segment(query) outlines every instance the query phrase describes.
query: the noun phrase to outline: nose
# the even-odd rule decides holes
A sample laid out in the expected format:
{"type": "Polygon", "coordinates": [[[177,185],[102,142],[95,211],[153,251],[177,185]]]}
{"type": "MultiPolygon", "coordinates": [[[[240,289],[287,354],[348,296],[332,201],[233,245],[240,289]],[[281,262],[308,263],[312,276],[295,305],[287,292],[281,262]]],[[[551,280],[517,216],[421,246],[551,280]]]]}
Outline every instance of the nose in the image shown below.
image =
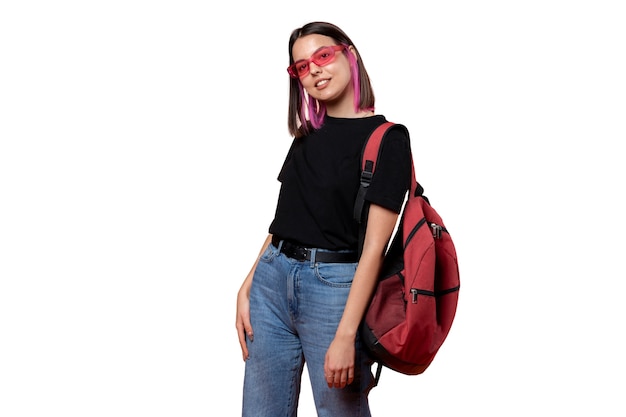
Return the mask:
{"type": "Polygon", "coordinates": [[[321,66],[319,66],[316,64],[312,62],[310,62],[309,65],[309,69],[312,74],[317,74],[321,73],[321,66]]]}

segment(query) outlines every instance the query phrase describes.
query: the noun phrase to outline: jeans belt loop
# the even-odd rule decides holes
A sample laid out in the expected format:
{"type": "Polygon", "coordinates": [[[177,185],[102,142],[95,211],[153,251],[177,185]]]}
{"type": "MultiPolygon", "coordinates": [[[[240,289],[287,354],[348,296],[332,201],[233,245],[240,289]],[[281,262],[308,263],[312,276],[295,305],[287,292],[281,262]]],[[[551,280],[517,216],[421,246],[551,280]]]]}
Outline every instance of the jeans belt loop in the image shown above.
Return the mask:
{"type": "Polygon", "coordinates": [[[317,248],[314,248],[310,249],[310,265],[312,269],[315,265],[316,260],[317,248]]]}

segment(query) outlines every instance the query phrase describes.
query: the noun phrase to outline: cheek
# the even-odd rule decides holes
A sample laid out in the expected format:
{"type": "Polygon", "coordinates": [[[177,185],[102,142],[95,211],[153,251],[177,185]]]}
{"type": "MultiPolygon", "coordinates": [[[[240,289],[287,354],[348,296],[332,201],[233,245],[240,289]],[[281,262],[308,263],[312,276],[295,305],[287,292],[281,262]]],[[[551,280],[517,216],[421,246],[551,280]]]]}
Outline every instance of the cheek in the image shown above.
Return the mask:
{"type": "Polygon", "coordinates": [[[349,70],[347,71],[340,70],[335,72],[332,77],[332,84],[331,89],[334,94],[346,92],[345,91],[350,88],[351,84],[351,75],[349,70]]]}
{"type": "Polygon", "coordinates": [[[303,78],[300,79],[300,81],[305,90],[309,91],[310,89],[315,87],[315,82],[313,78],[309,75],[308,75],[303,78]]]}
{"type": "Polygon", "coordinates": [[[319,98],[319,94],[317,94],[317,89],[315,88],[314,81],[308,76],[301,80],[301,82],[302,86],[307,94],[315,98],[319,98]]]}
{"type": "Polygon", "coordinates": [[[333,80],[337,81],[337,84],[341,84],[343,88],[344,86],[350,83],[351,79],[351,73],[349,64],[345,58],[342,62],[333,63],[333,68],[332,70],[334,75],[333,80]]]}

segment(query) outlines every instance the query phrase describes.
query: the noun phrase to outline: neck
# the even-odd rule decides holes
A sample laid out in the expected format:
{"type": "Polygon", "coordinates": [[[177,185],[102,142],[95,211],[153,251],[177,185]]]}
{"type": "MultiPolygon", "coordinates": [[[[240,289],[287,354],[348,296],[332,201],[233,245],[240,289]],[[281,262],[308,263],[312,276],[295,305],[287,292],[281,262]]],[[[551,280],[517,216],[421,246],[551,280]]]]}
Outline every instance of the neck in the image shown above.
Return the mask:
{"type": "Polygon", "coordinates": [[[341,110],[340,109],[332,108],[327,107],[326,111],[327,115],[332,117],[339,118],[360,118],[373,116],[375,114],[374,110],[362,110],[356,113],[353,108],[341,110]]]}

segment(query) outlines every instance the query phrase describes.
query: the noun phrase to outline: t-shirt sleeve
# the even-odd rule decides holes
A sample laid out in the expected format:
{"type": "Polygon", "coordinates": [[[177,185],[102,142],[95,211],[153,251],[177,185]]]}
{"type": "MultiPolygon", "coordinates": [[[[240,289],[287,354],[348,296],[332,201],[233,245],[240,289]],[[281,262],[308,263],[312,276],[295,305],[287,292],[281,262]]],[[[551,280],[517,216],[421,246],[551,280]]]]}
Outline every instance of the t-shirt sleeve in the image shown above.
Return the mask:
{"type": "Polygon", "coordinates": [[[294,148],[296,144],[296,140],[294,139],[291,144],[284,161],[282,166],[277,177],[278,181],[282,182],[284,177],[284,172],[287,164],[290,162],[293,151],[294,148]]]}
{"type": "Polygon", "coordinates": [[[399,129],[393,129],[387,133],[382,143],[382,148],[372,180],[366,194],[365,199],[369,202],[387,208],[399,214],[405,199],[406,193],[410,186],[411,180],[411,150],[409,138],[403,130],[399,129]]]}

